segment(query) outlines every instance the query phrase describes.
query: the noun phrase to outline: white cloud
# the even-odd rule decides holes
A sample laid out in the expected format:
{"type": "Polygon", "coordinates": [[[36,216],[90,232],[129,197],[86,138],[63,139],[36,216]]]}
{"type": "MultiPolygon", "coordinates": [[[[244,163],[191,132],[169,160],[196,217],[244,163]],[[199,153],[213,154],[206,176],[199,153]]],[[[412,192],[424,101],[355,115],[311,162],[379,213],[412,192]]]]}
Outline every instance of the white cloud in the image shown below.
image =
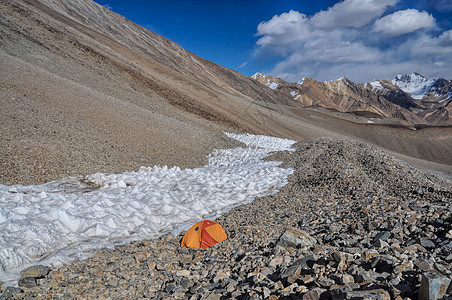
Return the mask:
{"type": "Polygon", "coordinates": [[[400,11],[384,16],[390,6],[396,4],[399,0],[345,0],[324,11],[319,12],[312,17],[296,11],[276,15],[271,19],[258,25],[256,36],[260,37],[257,43],[256,57],[280,58],[269,74],[295,82],[304,77],[310,77],[319,80],[331,80],[345,76],[357,82],[364,82],[375,78],[388,79],[401,72],[419,72],[426,76],[440,76],[452,79],[452,30],[439,33],[435,20],[430,14],[413,9],[400,11]],[[431,28],[435,31],[419,31],[423,28],[431,28]]]}
{"type": "Polygon", "coordinates": [[[302,40],[309,32],[311,26],[310,25],[308,19],[304,14],[291,10],[290,12],[282,14],[278,16],[276,15],[270,20],[266,22],[261,22],[258,26],[257,31],[257,36],[264,36],[257,41],[257,45],[275,45],[280,46],[288,44],[296,40],[302,40]]]}
{"type": "Polygon", "coordinates": [[[452,47],[452,30],[449,30],[440,35],[437,41],[437,44],[440,46],[448,47],[452,47]]]}
{"type": "Polygon", "coordinates": [[[248,61],[246,61],[244,62],[238,66],[238,68],[242,68],[246,66],[248,63],[248,61]]]}
{"type": "Polygon", "coordinates": [[[104,7],[111,10],[114,8],[109,4],[103,4],[104,7]]]}
{"type": "Polygon", "coordinates": [[[434,26],[435,20],[432,15],[424,11],[420,12],[415,9],[406,9],[408,10],[398,11],[394,13],[383,17],[375,22],[374,29],[377,32],[382,32],[392,36],[396,36],[413,32],[418,30],[422,28],[426,28],[434,26]]]}
{"type": "Polygon", "coordinates": [[[345,0],[345,1],[337,3],[326,11],[321,11],[312,17],[312,22],[315,27],[326,29],[334,28],[338,26],[343,27],[349,27],[358,28],[364,26],[374,19],[382,15],[386,10],[388,6],[395,5],[399,0],[345,0]]]}

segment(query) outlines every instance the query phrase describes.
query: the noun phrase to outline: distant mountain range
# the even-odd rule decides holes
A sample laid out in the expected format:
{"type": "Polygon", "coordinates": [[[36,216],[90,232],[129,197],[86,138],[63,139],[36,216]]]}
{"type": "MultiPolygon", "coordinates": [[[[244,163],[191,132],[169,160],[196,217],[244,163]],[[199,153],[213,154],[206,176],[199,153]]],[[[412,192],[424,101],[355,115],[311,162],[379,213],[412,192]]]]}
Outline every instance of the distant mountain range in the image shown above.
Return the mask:
{"type": "Polygon", "coordinates": [[[344,77],[337,80],[320,82],[309,78],[305,78],[297,83],[286,82],[282,79],[259,73],[257,73],[250,77],[274,90],[281,91],[289,97],[307,107],[321,107],[347,113],[352,113],[369,117],[369,123],[373,123],[377,119],[391,119],[405,125],[410,124],[433,126],[443,126],[452,124],[452,81],[441,78],[437,79],[429,79],[417,73],[398,75],[392,80],[377,80],[367,83],[355,83],[344,77]]]}

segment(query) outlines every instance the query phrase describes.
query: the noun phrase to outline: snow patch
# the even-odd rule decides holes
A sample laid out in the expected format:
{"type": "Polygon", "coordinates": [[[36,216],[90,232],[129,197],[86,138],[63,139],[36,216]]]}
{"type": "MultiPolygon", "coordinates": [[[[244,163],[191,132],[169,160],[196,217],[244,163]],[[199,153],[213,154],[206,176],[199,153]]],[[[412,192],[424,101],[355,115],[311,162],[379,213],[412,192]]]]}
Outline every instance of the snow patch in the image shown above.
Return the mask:
{"type": "Polygon", "coordinates": [[[379,81],[375,80],[369,83],[372,87],[372,91],[374,89],[383,89],[383,87],[379,81]]]}
{"type": "Polygon", "coordinates": [[[295,100],[296,100],[301,96],[298,92],[294,91],[291,91],[290,94],[294,99],[295,100]]]}
{"type": "Polygon", "coordinates": [[[217,150],[208,156],[208,163],[205,167],[192,169],[169,168],[165,166],[143,167],[137,171],[118,174],[97,173],[82,178],[69,178],[40,185],[22,186],[22,185],[10,186],[0,185],[0,280],[15,286],[20,271],[31,265],[41,264],[55,266],[90,256],[98,249],[137,240],[155,238],[167,232],[176,234],[202,219],[215,219],[233,207],[253,201],[257,197],[275,193],[287,183],[287,177],[293,170],[278,167],[280,162],[261,160],[272,151],[290,150],[295,141],[265,136],[232,134],[228,132],[227,136],[245,143],[247,148],[217,150]]]}
{"type": "Polygon", "coordinates": [[[272,83],[269,83],[269,87],[274,90],[278,87],[278,84],[274,82],[270,82],[272,83]]]}

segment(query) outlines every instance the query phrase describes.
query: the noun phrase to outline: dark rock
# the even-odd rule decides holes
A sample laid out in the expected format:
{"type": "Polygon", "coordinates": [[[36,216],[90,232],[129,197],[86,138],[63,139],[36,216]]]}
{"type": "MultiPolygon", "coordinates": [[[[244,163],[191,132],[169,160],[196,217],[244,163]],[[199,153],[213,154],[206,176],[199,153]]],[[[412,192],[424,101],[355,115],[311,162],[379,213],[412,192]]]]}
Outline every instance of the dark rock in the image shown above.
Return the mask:
{"type": "Polygon", "coordinates": [[[450,279],[442,275],[435,273],[431,272],[427,272],[422,275],[421,285],[419,291],[418,300],[432,300],[441,299],[448,291],[449,286],[451,283],[450,279]]]}
{"type": "Polygon", "coordinates": [[[427,249],[431,249],[435,248],[435,244],[431,240],[423,238],[420,238],[419,242],[423,247],[427,249]]]}
{"type": "Polygon", "coordinates": [[[32,288],[37,286],[37,282],[35,278],[31,277],[23,277],[25,278],[21,278],[18,282],[18,285],[21,287],[28,288],[32,288]]]}
{"type": "Polygon", "coordinates": [[[378,240],[387,240],[391,235],[391,233],[387,231],[382,231],[384,232],[380,232],[374,237],[373,241],[376,242],[378,240]]]}
{"type": "Polygon", "coordinates": [[[173,283],[168,283],[170,284],[167,284],[164,290],[167,293],[171,293],[175,291],[176,287],[177,286],[173,283]]]}
{"type": "Polygon", "coordinates": [[[434,271],[434,269],[431,263],[426,260],[422,259],[420,259],[415,261],[414,260],[414,265],[420,270],[423,272],[427,272],[434,271]]]}
{"type": "Polygon", "coordinates": [[[382,249],[390,247],[389,246],[389,244],[383,240],[381,239],[379,239],[375,241],[372,246],[376,248],[382,249]]]}
{"type": "Polygon", "coordinates": [[[296,261],[290,266],[281,274],[281,278],[286,278],[300,273],[301,270],[311,270],[316,262],[316,260],[313,255],[308,255],[296,261]]]}
{"type": "Polygon", "coordinates": [[[378,258],[377,256],[371,266],[376,268],[377,272],[384,273],[382,272],[392,273],[394,269],[394,261],[392,257],[388,256],[379,256],[378,258]]]}

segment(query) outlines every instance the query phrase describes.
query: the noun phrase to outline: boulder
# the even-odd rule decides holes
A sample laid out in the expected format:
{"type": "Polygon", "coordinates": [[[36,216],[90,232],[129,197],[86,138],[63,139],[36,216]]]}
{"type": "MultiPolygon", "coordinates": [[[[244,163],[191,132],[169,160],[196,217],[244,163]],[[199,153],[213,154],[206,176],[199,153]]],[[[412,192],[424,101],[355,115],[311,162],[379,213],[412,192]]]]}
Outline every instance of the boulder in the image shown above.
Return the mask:
{"type": "Polygon", "coordinates": [[[312,237],[306,232],[297,228],[291,227],[287,227],[285,231],[279,238],[277,242],[277,245],[284,247],[291,247],[295,248],[299,246],[303,247],[304,246],[311,246],[316,244],[316,239],[312,237]]]}
{"type": "Polygon", "coordinates": [[[31,277],[34,278],[42,278],[46,276],[50,271],[50,268],[46,266],[40,265],[35,265],[37,266],[32,266],[22,271],[21,272],[20,274],[21,278],[31,277]]]}
{"type": "Polygon", "coordinates": [[[432,300],[441,299],[448,291],[449,287],[451,284],[451,280],[443,275],[433,272],[427,272],[422,275],[421,285],[419,291],[418,300],[432,300]]]}

